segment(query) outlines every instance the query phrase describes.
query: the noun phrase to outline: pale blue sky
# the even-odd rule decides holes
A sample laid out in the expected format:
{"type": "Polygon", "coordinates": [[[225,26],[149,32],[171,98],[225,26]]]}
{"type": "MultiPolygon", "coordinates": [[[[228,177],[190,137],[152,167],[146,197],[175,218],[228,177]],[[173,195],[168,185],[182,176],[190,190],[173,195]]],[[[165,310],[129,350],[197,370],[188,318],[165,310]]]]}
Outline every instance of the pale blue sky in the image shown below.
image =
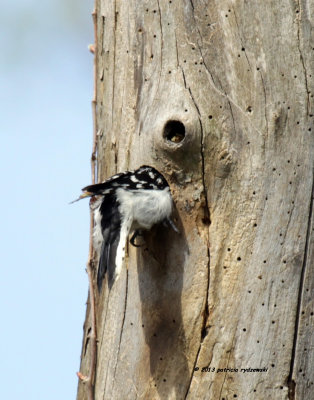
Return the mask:
{"type": "Polygon", "coordinates": [[[93,0],[43,0],[39,2],[34,0],[2,0],[0,15],[0,71],[1,195],[1,272],[0,301],[1,307],[0,356],[1,398],[11,400],[62,400],[75,399],[79,366],[83,326],[88,287],[85,265],[88,251],[89,219],[88,200],[71,205],[67,203],[80,195],[80,189],[90,182],[90,156],[92,145],[92,124],[91,103],[93,87],[93,57],[87,50],[88,44],[93,42],[93,29],[91,15],[93,0]]]}

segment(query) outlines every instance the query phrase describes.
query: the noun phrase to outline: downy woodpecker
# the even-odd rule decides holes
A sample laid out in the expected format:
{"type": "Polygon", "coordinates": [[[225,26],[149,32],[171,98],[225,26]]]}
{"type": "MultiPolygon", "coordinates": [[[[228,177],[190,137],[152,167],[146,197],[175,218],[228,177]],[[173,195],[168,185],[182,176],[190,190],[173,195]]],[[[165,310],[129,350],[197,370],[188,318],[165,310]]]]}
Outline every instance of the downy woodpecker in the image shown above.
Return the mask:
{"type": "Polygon", "coordinates": [[[129,243],[136,247],[135,238],[144,230],[150,230],[154,225],[162,222],[167,224],[178,232],[176,227],[170,218],[172,211],[173,203],[169,186],[162,174],[152,167],[148,166],[142,166],[134,171],[128,171],[114,175],[102,183],[87,186],[82,189],[84,193],[78,198],[92,197],[90,205],[94,213],[94,228],[93,237],[94,247],[99,255],[99,263],[97,277],[97,284],[100,292],[107,269],[108,271],[108,284],[111,289],[115,279],[119,276],[125,256],[125,247],[129,234],[133,233],[129,243]]]}

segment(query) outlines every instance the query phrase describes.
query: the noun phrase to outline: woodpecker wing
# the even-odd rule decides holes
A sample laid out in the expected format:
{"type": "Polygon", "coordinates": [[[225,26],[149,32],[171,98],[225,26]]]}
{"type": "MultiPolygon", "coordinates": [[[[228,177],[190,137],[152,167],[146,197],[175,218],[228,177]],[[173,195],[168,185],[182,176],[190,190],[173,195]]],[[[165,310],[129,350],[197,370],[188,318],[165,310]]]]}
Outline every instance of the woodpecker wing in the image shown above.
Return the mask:
{"type": "Polygon", "coordinates": [[[105,181],[104,182],[91,185],[87,186],[82,189],[82,191],[90,193],[90,195],[103,195],[107,194],[112,193],[119,187],[123,187],[128,185],[130,181],[130,177],[132,176],[133,172],[131,171],[125,171],[127,172],[117,174],[109,178],[105,181]]]}
{"type": "Polygon", "coordinates": [[[114,175],[102,183],[95,184],[87,186],[82,189],[84,192],[88,192],[91,195],[103,195],[111,193],[118,188],[124,188],[128,190],[147,189],[163,189],[169,185],[163,176],[157,170],[152,167],[148,166],[142,166],[135,171],[128,171],[114,175]]]}

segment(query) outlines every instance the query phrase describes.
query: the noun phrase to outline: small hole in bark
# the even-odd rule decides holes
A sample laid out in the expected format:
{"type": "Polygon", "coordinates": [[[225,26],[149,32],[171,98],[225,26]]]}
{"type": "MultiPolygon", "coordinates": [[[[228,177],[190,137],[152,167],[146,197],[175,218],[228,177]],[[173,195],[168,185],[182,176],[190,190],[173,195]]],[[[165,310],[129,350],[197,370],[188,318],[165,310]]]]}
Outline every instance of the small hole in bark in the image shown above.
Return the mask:
{"type": "Polygon", "coordinates": [[[163,132],[163,136],[166,140],[171,142],[174,143],[179,143],[183,141],[185,137],[185,127],[183,123],[179,121],[174,120],[170,120],[165,124],[163,132]]]}
{"type": "Polygon", "coordinates": [[[252,106],[248,106],[246,110],[247,112],[251,113],[252,111],[252,106]]]}

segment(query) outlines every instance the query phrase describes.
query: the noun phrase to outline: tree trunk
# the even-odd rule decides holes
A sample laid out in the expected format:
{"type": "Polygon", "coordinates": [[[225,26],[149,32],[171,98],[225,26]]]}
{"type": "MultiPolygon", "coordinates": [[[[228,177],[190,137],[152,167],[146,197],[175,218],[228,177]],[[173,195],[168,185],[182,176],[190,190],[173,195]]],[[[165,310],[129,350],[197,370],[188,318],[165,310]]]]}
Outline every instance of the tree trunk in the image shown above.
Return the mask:
{"type": "MultiPolygon", "coordinates": [[[[115,1],[96,0],[97,38],[96,48],[97,128],[98,177],[100,181],[115,173],[147,164],[156,167],[170,183],[175,203],[175,215],[180,235],[161,226],[147,233],[144,238],[145,245],[139,249],[129,246],[125,267],[110,292],[105,281],[101,294],[96,291],[97,359],[94,386],[94,399],[311,399],[314,391],[313,282],[313,219],[312,214],[313,180],[313,29],[314,1],[178,0],[115,1]]],[[[90,306],[87,306],[80,373],[88,375],[90,367],[89,333],[91,326],[90,306]]],[[[77,399],[87,399],[86,384],[80,380],[77,399]]]]}

